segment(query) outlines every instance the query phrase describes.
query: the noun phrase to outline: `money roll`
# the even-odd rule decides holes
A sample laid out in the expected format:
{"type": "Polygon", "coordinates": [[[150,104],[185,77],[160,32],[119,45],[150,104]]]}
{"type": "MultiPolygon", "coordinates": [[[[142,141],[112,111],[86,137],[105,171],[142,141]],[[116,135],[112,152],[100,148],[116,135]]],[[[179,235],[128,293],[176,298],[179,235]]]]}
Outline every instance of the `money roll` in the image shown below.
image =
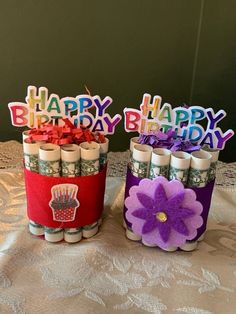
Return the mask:
{"type": "Polygon", "coordinates": [[[139,137],[134,137],[130,139],[130,157],[129,164],[131,165],[132,163],[133,149],[135,145],[139,144],[139,137]]]}
{"type": "MultiPolygon", "coordinates": [[[[48,176],[59,177],[60,175],[60,146],[54,144],[48,143],[40,146],[39,151],[39,173],[42,175],[48,176]]],[[[61,228],[53,228],[45,227],[45,239],[50,242],[58,242],[64,239],[63,229],[61,228]]]]}
{"type": "MultiPolygon", "coordinates": [[[[63,177],[73,177],[80,176],[80,148],[78,145],[74,144],[67,144],[61,146],[61,172],[63,177]]],[[[82,229],[83,228],[80,227],[76,228],[68,228],[64,229],[64,240],[69,243],[74,243],[79,242],[82,238],[82,229]]]]}
{"type": "Polygon", "coordinates": [[[26,130],[22,132],[22,139],[24,145],[24,140],[28,138],[29,138],[29,134],[30,130],[26,130]]]}
{"type": "Polygon", "coordinates": [[[202,187],[206,186],[208,179],[208,174],[211,162],[211,154],[203,150],[199,150],[201,151],[196,151],[191,154],[191,160],[188,178],[188,186],[191,187],[202,187]]]}
{"type": "Polygon", "coordinates": [[[191,155],[185,152],[181,151],[176,151],[178,152],[173,152],[171,155],[170,163],[169,176],[169,180],[171,180],[176,179],[180,181],[184,184],[186,184],[188,179],[188,174],[190,165],[191,155]]]}
{"type": "Polygon", "coordinates": [[[152,153],[151,158],[150,170],[149,174],[149,178],[152,179],[156,178],[158,176],[163,176],[168,179],[169,166],[170,160],[171,151],[167,149],[161,148],[155,148],[152,153]]]}
{"type": "Polygon", "coordinates": [[[99,161],[101,166],[105,165],[107,160],[107,155],[109,147],[109,139],[107,138],[105,138],[105,143],[101,143],[99,144],[100,146],[100,156],[99,161]]]}
{"type": "Polygon", "coordinates": [[[134,176],[141,178],[145,178],[149,176],[149,169],[151,158],[151,156],[153,149],[151,146],[143,144],[136,144],[138,145],[134,145],[133,151],[133,155],[131,165],[131,171],[134,176]]]}
{"type": "Polygon", "coordinates": [[[78,145],[74,144],[67,144],[61,146],[61,170],[62,176],[67,177],[73,177],[80,176],[80,148],[78,145]]]}
{"type": "Polygon", "coordinates": [[[211,157],[211,162],[210,167],[208,173],[208,182],[209,182],[215,179],[216,175],[216,168],[219,157],[219,155],[220,151],[216,149],[212,149],[207,146],[205,146],[204,145],[203,150],[208,152],[210,153],[212,158],[211,157]]]}
{"type": "MultiPolygon", "coordinates": [[[[31,142],[27,141],[27,137],[25,137],[23,143],[24,163],[26,169],[30,171],[38,173],[38,158],[40,142],[31,142]]],[[[44,235],[44,226],[43,226],[32,220],[29,220],[29,230],[31,234],[38,236],[44,235]]]]}
{"type": "MultiPolygon", "coordinates": [[[[90,142],[84,142],[80,144],[81,154],[81,176],[89,176],[94,175],[99,173],[99,165],[100,149],[100,145],[97,143],[92,141],[90,142]]],[[[89,238],[95,235],[98,231],[98,222],[96,222],[90,225],[83,226],[83,237],[85,238],[89,238]]]]}

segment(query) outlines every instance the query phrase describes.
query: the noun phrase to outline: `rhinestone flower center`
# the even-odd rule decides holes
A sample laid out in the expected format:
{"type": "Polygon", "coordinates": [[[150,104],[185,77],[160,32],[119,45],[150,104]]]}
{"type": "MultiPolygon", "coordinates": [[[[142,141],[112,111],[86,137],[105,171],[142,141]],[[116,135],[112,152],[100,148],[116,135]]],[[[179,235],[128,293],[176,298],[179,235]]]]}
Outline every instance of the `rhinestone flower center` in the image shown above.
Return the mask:
{"type": "Polygon", "coordinates": [[[166,213],[162,212],[158,212],[156,215],[156,219],[160,221],[161,222],[166,222],[167,221],[167,217],[166,213]]]}

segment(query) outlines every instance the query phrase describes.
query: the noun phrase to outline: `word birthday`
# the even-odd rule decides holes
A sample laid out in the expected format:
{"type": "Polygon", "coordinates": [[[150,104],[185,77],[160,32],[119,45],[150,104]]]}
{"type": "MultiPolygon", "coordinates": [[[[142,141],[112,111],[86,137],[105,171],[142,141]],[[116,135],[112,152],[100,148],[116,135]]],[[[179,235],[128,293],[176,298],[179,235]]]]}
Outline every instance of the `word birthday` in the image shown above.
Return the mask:
{"type": "Polygon", "coordinates": [[[60,99],[58,95],[52,93],[48,99],[48,89],[44,87],[40,87],[37,95],[37,88],[34,86],[29,86],[27,90],[26,103],[16,102],[12,102],[8,104],[10,110],[12,125],[19,127],[27,126],[30,128],[37,128],[46,123],[51,123],[54,125],[63,125],[63,119],[67,118],[76,126],[83,126],[89,129],[93,132],[101,132],[105,134],[114,134],[115,128],[122,118],[121,115],[117,114],[112,118],[104,111],[109,107],[113,100],[108,96],[101,100],[100,96],[80,95],[75,97],[67,97],[60,99]],[[95,108],[95,115],[88,111],[93,108],[95,108]]]}
{"type": "Polygon", "coordinates": [[[207,145],[212,149],[217,149],[221,150],[224,149],[225,143],[228,140],[234,135],[234,132],[230,129],[223,133],[221,129],[217,125],[226,115],[225,110],[219,110],[216,114],[212,108],[206,109],[200,106],[192,106],[187,108],[181,107],[172,108],[170,104],[166,103],[165,102],[161,108],[161,96],[154,96],[152,104],[151,101],[151,95],[147,94],[144,94],[142,102],[140,106],[140,110],[129,108],[124,108],[125,122],[125,130],[128,132],[137,132],[147,134],[152,134],[159,130],[166,132],[170,129],[174,130],[177,136],[184,140],[188,140],[194,143],[202,145],[207,145]],[[205,129],[198,122],[204,119],[207,119],[207,126],[205,129]]]}

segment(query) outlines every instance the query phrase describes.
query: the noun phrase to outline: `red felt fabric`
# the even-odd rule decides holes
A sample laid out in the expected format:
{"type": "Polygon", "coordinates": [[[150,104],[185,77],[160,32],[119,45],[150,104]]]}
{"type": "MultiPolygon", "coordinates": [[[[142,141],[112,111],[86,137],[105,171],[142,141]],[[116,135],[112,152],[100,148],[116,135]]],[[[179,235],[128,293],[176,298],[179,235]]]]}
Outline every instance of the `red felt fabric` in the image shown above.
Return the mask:
{"type": "Polygon", "coordinates": [[[105,187],[106,171],[106,167],[96,175],[71,178],[63,177],[50,177],[41,175],[24,169],[27,200],[27,211],[29,219],[41,225],[53,228],[73,228],[87,225],[96,222],[101,216],[103,209],[105,187]],[[58,184],[63,184],[67,183],[76,184],[78,187],[77,199],[79,200],[80,204],[76,212],[75,220],[71,222],[61,222],[53,221],[53,214],[52,209],[48,206],[51,199],[51,187],[58,184]]]}

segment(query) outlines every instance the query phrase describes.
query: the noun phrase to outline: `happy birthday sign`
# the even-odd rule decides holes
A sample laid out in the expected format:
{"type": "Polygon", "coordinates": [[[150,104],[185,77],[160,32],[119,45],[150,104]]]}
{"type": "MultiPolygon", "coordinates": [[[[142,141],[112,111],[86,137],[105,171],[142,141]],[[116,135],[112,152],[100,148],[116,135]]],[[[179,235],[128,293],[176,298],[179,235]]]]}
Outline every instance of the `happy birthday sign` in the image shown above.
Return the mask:
{"type": "Polygon", "coordinates": [[[230,129],[224,132],[218,127],[218,123],[226,116],[225,110],[219,110],[216,114],[212,108],[206,109],[200,106],[192,106],[188,108],[180,107],[172,108],[171,104],[165,103],[161,106],[161,96],[154,96],[152,104],[151,101],[151,95],[147,94],[144,94],[142,102],[140,106],[140,110],[129,108],[124,108],[125,122],[125,130],[128,132],[136,132],[148,134],[153,133],[159,130],[166,132],[170,129],[175,130],[177,136],[185,140],[189,140],[194,143],[202,145],[205,144],[211,146],[209,148],[223,150],[225,145],[225,142],[231,138],[234,134],[233,130],[230,129]],[[198,122],[204,119],[207,119],[207,126],[205,130],[198,122]]]}
{"type": "Polygon", "coordinates": [[[27,90],[26,103],[18,102],[12,102],[8,104],[10,110],[12,125],[19,127],[27,126],[30,128],[37,128],[46,123],[51,123],[54,125],[63,125],[63,119],[67,118],[76,126],[82,125],[94,132],[98,131],[107,134],[114,134],[115,128],[122,118],[121,115],[117,114],[112,118],[105,112],[112,102],[112,99],[108,96],[101,100],[100,96],[81,95],[74,97],[65,97],[60,99],[58,95],[52,94],[48,97],[48,89],[44,87],[40,87],[37,94],[37,88],[34,86],[29,86],[27,90]],[[95,115],[88,111],[93,108],[95,108],[95,115]]]}

